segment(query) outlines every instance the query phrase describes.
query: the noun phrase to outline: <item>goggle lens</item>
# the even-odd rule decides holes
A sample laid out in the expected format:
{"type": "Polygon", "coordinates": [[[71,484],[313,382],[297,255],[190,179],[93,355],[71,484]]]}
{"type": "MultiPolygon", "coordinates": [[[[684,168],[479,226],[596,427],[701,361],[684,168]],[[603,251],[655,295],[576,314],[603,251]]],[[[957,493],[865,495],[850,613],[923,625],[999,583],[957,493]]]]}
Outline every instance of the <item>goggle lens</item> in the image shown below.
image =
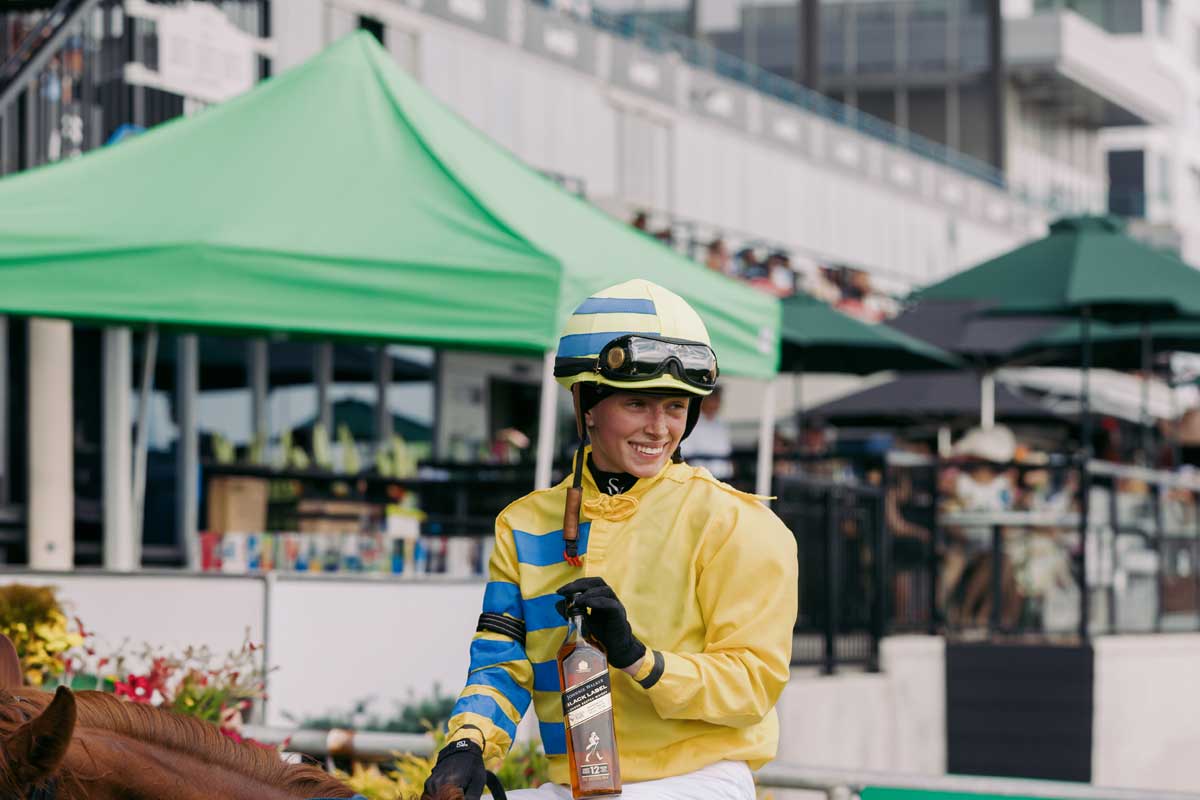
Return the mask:
{"type": "Polygon", "coordinates": [[[671,362],[676,363],[683,379],[700,388],[711,388],[715,385],[718,372],[715,355],[709,347],[699,344],[678,343],[636,336],[621,338],[610,343],[601,354],[600,363],[601,372],[611,377],[632,380],[648,379],[662,374],[669,369],[671,362]]]}

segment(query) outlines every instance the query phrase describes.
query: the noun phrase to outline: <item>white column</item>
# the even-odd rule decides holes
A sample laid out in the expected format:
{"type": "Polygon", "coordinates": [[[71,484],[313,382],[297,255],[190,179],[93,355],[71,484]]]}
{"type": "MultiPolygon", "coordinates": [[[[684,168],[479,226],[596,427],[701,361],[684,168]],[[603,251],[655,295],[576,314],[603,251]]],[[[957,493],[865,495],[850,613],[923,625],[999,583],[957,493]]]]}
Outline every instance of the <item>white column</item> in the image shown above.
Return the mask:
{"type": "Polygon", "coordinates": [[[261,438],[264,448],[268,437],[269,350],[267,339],[248,340],[248,370],[251,399],[252,438],[261,438]]]}
{"type": "Polygon", "coordinates": [[[375,428],[376,442],[379,446],[383,446],[390,441],[393,435],[393,419],[388,403],[388,391],[392,382],[393,372],[393,362],[386,345],[382,345],[377,349],[375,369],[376,389],[375,428]]]}
{"type": "Polygon", "coordinates": [[[125,327],[110,327],[102,331],[103,411],[103,475],[103,565],[107,570],[132,571],[139,565],[136,559],[139,550],[134,543],[133,510],[131,420],[132,351],[130,330],[125,327]]]}
{"type": "Polygon", "coordinates": [[[333,377],[333,345],[329,342],[321,342],[316,347],[314,358],[314,377],[317,387],[318,422],[323,426],[326,432],[332,434],[333,409],[330,394],[330,387],[333,377]]]}
{"type": "Polygon", "coordinates": [[[28,328],[28,466],[28,519],[29,566],[35,569],[71,569],[73,565],[74,512],[72,329],[71,323],[57,320],[31,319],[28,328]]]}
{"type": "Polygon", "coordinates": [[[995,423],[995,377],[993,372],[989,370],[982,373],[980,381],[980,398],[981,404],[980,427],[984,429],[991,429],[995,423]]]}
{"type": "Polygon", "coordinates": [[[148,431],[150,398],[153,388],[159,336],[156,325],[150,325],[145,332],[143,350],[143,359],[139,393],[138,416],[134,454],[132,507],[133,511],[133,538],[135,549],[134,565],[141,565],[141,547],[143,540],[145,493],[148,456],[149,429],[148,431]]]}
{"type": "Polygon", "coordinates": [[[193,334],[178,336],[176,363],[176,404],[178,424],[176,502],[176,541],[183,547],[186,567],[196,570],[200,569],[200,559],[198,533],[199,457],[198,429],[196,409],[199,386],[198,373],[198,338],[193,334]]]}
{"type": "Polygon", "coordinates": [[[758,444],[756,479],[755,493],[764,496],[771,495],[774,447],[775,403],[776,380],[772,379],[765,382],[762,400],[758,444]]]}
{"type": "Polygon", "coordinates": [[[555,350],[547,350],[544,356],[542,368],[541,397],[539,416],[538,441],[535,471],[535,489],[548,488],[551,484],[551,478],[555,445],[555,439],[557,423],[557,395],[558,387],[553,375],[555,356],[555,350]]]}

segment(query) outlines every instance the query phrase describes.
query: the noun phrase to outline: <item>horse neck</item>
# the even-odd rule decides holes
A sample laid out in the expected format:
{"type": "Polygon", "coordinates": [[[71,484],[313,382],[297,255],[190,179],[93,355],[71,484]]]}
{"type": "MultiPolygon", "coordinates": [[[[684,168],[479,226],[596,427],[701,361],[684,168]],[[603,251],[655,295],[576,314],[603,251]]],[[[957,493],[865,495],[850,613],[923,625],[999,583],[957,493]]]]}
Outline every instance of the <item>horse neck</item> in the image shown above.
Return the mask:
{"type": "Polygon", "coordinates": [[[296,800],[298,795],[189,754],[181,753],[155,744],[100,730],[78,731],[64,766],[61,796],[69,800],[121,800],[128,797],[169,797],[173,800],[210,800],[216,796],[225,800],[296,800]]]}

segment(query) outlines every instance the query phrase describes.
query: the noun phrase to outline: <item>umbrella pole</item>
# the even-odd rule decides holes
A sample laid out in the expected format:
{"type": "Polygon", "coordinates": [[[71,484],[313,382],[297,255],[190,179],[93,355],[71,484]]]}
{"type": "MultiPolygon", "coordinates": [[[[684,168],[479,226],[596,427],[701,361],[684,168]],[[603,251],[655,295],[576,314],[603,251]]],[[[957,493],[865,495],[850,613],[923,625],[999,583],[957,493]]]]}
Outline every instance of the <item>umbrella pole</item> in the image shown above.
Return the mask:
{"type": "Polygon", "coordinates": [[[803,399],[803,364],[799,363],[794,376],[793,388],[795,411],[796,436],[795,451],[798,471],[803,473],[803,463],[802,459],[804,414],[803,399]]]}
{"type": "Polygon", "coordinates": [[[1081,642],[1087,642],[1089,634],[1090,596],[1088,586],[1088,571],[1087,564],[1090,490],[1089,463],[1091,455],[1092,424],[1089,391],[1089,375],[1092,359],[1092,347],[1090,337],[1091,307],[1085,306],[1082,311],[1081,416],[1081,438],[1079,476],[1080,505],[1079,518],[1079,547],[1078,562],[1081,592],[1079,623],[1079,634],[1081,642]]]}
{"type": "Polygon", "coordinates": [[[135,569],[141,566],[141,548],[143,540],[144,506],[147,473],[150,395],[153,390],[155,365],[157,357],[158,335],[157,326],[152,324],[146,330],[144,339],[142,372],[139,396],[134,458],[132,503],[133,507],[133,554],[131,560],[135,569]]]}
{"type": "Polygon", "coordinates": [[[980,427],[985,430],[993,428],[995,424],[995,375],[993,370],[984,370],[981,375],[980,381],[981,401],[980,427]]]}
{"type": "Polygon", "coordinates": [[[1142,376],[1141,411],[1141,447],[1144,466],[1153,466],[1153,460],[1151,456],[1151,420],[1149,410],[1149,397],[1151,373],[1152,347],[1150,324],[1148,319],[1143,319],[1141,327],[1141,351],[1140,355],[1142,376]]]}

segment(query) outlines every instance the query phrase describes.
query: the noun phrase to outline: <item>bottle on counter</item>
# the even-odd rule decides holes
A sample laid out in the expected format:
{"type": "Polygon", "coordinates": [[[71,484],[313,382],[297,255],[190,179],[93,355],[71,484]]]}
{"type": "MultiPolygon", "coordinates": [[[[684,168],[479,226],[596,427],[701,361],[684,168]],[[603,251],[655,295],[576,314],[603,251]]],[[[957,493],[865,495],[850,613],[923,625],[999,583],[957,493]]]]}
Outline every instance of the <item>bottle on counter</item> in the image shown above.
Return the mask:
{"type": "Polygon", "coordinates": [[[557,655],[572,792],[575,799],[617,795],[622,791],[612,704],[611,685],[606,654],[601,645],[583,633],[583,609],[574,605],[574,598],[569,598],[567,607],[568,627],[566,638],[557,655]]]}

